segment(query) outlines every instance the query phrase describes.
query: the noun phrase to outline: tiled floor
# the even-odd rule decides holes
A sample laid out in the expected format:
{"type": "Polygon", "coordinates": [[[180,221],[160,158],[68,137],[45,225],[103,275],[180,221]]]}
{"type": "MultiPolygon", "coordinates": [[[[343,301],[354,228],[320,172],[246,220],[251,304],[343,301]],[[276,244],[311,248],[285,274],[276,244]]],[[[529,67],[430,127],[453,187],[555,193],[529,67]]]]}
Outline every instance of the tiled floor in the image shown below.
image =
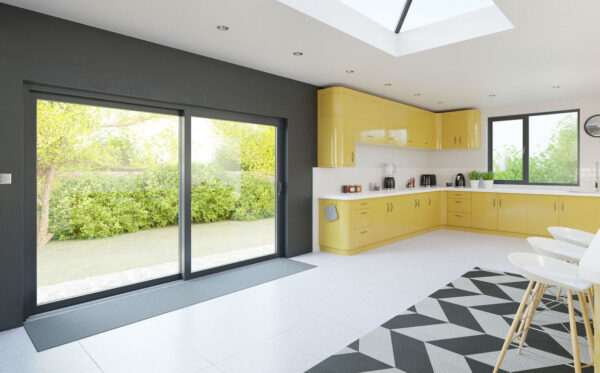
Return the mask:
{"type": "Polygon", "coordinates": [[[511,251],[529,251],[526,241],[522,239],[440,230],[351,257],[346,257],[323,253],[314,253],[294,258],[319,267],[245,290],[39,353],[35,351],[23,328],[0,332],[0,373],[35,372],[188,372],[192,373],[235,372],[300,372],[307,369],[456,278],[475,266],[501,270],[514,270],[506,258],[511,251]]]}

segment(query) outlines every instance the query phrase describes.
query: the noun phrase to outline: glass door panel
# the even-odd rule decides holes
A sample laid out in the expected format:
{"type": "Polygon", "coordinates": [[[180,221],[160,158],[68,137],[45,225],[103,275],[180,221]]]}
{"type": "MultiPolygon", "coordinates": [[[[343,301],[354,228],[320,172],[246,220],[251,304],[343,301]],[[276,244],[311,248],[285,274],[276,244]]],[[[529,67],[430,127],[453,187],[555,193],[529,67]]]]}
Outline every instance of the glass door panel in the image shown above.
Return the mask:
{"type": "Polygon", "coordinates": [[[178,232],[179,206],[179,153],[178,140],[179,116],[38,99],[36,103],[37,151],[37,304],[44,304],[180,273],[178,232]]]}
{"type": "Polygon", "coordinates": [[[269,255],[276,254],[276,199],[277,171],[276,126],[228,121],[197,117],[192,117],[191,126],[191,253],[192,260],[191,271],[195,272],[269,255]]]}

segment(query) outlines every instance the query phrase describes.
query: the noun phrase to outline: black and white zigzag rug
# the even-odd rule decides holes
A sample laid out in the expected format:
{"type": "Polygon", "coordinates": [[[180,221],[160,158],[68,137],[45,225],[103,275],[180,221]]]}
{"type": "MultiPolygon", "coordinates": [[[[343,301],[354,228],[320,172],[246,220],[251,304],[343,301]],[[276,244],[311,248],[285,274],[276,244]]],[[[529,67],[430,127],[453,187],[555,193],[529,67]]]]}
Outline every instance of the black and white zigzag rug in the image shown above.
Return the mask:
{"type": "MultiPolygon", "coordinates": [[[[529,281],[518,275],[475,268],[407,310],[307,371],[311,373],[348,373],[371,372],[387,373],[398,372],[416,373],[439,372],[492,372],[509,329],[529,281]]],[[[570,336],[568,330],[568,311],[564,303],[556,301],[556,289],[549,289],[540,303],[521,354],[517,354],[517,343],[511,346],[501,366],[501,372],[555,373],[573,372],[570,336]]],[[[578,331],[582,364],[589,364],[590,360],[584,326],[578,316],[578,331]]],[[[593,372],[593,367],[584,368],[582,372],[593,372]]]]}

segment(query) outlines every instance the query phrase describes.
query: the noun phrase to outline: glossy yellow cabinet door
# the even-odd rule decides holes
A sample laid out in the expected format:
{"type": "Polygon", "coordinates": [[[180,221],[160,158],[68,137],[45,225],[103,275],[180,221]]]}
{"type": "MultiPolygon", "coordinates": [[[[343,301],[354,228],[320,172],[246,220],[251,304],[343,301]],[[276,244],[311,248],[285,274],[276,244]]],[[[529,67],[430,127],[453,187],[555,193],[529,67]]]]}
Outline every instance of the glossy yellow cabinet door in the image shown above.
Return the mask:
{"type": "Polygon", "coordinates": [[[498,230],[507,232],[522,233],[526,233],[526,196],[518,194],[498,193],[498,230]]]}
{"type": "Polygon", "coordinates": [[[463,110],[461,111],[450,112],[440,114],[442,137],[442,149],[465,148],[472,149],[481,147],[481,115],[479,111],[475,110],[463,110]]]}
{"type": "Polygon", "coordinates": [[[350,201],[329,200],[321,199],[319,201],[319,245],[323,248],[346,249],[350,248],[352,231],[351,222],[351,212],[350,201]],[[333,206],[337,209],[338,219],[332,222],[327,221],[324,210],[328,206],[333,206]]]}
{"type": "Polygon", "coordinates": [[[441,224],[440,203],[441,199],[440,192],[433,192],[426,194],[425,202],[427,206],[427,228],[438,226],[441,224]]]}
{"type": "Polygon", "coordinates": [[[319,117],[318,126],[318,163],[319,167],[354,167],[356,162],[355,145],[356,141],[355,130],[355,119],[348,116],[335,116],[331,117],[319,117]]]}
{"type": "Polygon", "coordinates": [[[550,195],[527,195],[526,199],[527,219],[527,233],[542,236],[549,236],[548,227],[558,225],[558,213],[559,197],[550,195]]]}
{"type": "Polygon", "coordinates": [[[595,204],[598,197],[589,197],[563,196],[560,198],[559,217],[559,225],[562,226],[583,230],[589,232],[595,233],[596,224],[595,223],[596,208],[595,204]]]}
{"type": "Polygon", "coordinates": [[[477,193],[472,193],[471,202],[472,227],[480,229],[494,230],[498,230],[498,202],[496,193],[483,193],[475,192],[477,193]]]}
{"type": "Polygon", "coordinates": [[[596,231],[600,230],[600,198],[598,197],[596,197],[596,224],[595,231],[598,232],[596,231]]]}

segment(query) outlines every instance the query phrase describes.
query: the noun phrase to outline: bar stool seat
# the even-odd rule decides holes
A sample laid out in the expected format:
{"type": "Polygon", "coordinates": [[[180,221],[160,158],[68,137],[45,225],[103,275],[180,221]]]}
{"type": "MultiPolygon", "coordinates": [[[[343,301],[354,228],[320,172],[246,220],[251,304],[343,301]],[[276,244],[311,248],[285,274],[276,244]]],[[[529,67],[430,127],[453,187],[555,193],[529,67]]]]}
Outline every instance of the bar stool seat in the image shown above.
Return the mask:
{"type": "Polygon", "coordinates": [[[573,359],[576,373],[581,373],[581,362],[573,302],[573,292],[578,295],[589,347],[590,357],[593,361],[593,335],[588,312],[588,307],[585,293],[592,286],[591,282],[580,277],[578,266],[552,257],[526,252],[516,252],[508,255],[508,259],[517,268],[519,273],[530,281],[514,319],[493,372],[498,371],[518,327],[517,337],[521,337],[518,354],[523,347],[534,314],[548,285],[553,285],[567,290],[570,330],[573,359]]]}
{"type": "Polygon", "coordinates": [[[589,247],[595,235],[591,233],[584,231],[576,229],[564,227],[552,226],[547,228],[551,235],[557,240],[567,242],[576,245],[581,246],[586,248],[589,247]]]}
{"type": "Polygon", "coordinates": [[[563,260],[575,263],[579,263],[581,259],[586,251],[586,248],[563,241],[541,237],[529,237],[527,240],[536,253],[548,256],[556,259],[563,260]]]}

